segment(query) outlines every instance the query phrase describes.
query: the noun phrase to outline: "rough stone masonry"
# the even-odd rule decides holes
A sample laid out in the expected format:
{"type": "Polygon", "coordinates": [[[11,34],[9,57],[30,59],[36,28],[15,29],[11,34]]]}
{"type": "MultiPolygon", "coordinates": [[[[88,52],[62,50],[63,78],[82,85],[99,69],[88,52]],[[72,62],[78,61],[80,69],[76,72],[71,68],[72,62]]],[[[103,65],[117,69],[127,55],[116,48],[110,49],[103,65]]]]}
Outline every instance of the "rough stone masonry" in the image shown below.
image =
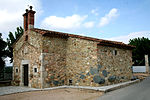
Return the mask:
{"type": "Polygon", "coordinates": [[[125,44],[121,42],[111,41],[82,36],[65,33],[34,28],[34,17],[35,11],[32,10],[32,7],[29,8],[24,15],[24,33],[13,46],[13,59],[14,57],[13,66],[13,85],[19,85],[24,86],[26,83],[28,87],[41,88],[46,88],[56,86],[68,85],[83,86],[102,86],[117,83],[124,82],[130,80],[132,76],[132,72],[131,68],[132,64],[132,52],[133,46],[125,44]],[[28,68],[28,72],[25,71],[25,64],[28,68]]]}

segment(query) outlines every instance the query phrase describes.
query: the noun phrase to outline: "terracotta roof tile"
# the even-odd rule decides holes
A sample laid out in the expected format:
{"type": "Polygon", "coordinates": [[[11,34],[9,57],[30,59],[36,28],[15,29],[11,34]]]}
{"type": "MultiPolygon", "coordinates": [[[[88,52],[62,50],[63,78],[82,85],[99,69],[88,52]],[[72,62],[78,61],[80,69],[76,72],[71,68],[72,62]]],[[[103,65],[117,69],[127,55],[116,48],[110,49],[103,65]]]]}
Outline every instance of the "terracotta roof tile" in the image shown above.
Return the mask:
{"type": "Polygon", "coordinates": [[[94,41],[98,42],[98,45],[102,45],[116,47],[120,48],[133,49],[136,47],[131,45],[130,45],[122,43],[122,42],[113,41],[100,39],[89,37],[77,35],[71,34],[60,32],[59,32],[48,30],[42,29],[35,28],[31,29],[31,30],[41,34],[44,35],[53,35],[67,37],[71,37],[83,39],[94,41]]]}

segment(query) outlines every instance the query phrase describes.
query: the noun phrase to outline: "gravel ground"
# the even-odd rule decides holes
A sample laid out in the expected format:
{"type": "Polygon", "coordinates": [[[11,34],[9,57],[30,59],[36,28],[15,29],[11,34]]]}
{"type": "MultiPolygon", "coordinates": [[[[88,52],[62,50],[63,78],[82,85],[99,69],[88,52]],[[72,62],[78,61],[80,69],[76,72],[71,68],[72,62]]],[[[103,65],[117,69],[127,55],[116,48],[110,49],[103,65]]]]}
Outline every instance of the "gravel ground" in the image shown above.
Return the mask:
{"type": "Polygon", "coordinates": [[[26,92],[13,94],[6,95],[0,96],[0,100],[94,100],[96,99],[104,93],[97,91],[93,90],[81,89],[73,89],[69,88],[67,89],[57,89],[53,90],[39,91],[26,92]]]}

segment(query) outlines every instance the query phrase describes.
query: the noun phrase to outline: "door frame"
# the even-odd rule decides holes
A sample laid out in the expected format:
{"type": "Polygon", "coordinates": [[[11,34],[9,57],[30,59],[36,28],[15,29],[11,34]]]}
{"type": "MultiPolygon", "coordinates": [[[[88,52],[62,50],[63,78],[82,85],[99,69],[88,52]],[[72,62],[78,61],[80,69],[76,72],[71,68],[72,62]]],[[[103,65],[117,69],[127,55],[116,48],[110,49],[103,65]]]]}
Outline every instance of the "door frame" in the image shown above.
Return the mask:
{"type": "Polygon", "coordinates": [[[24,65],[28,65],[28,87],[31,87],[30,76],[30,60],[22,60],[21,62],[20,69],[21,73],[20,71],[20,86],[24,86],[24,65]]]}

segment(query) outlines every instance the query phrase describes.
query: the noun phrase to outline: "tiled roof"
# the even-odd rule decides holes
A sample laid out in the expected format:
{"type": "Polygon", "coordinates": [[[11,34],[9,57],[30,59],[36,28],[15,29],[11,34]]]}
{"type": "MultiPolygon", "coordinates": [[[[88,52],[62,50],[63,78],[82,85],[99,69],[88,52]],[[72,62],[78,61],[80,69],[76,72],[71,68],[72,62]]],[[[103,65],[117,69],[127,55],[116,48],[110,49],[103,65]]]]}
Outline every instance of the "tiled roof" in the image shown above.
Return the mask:
{"type": "Polygon", "coordinates": [[[94,41],[98,42],[98,45],[102,45],[114,47],[122,48],[131,49],[135,48],[135,46],[129,45],[122,42],[113,41],[100,39],[89,37],[77,35],[71,34],[60,32],[53,31],[42,29],[35,28],[31,29],[31,30],[41,34],[44,35],[48,35],[46,36],[50,35],[51,37],[51,35],[55,36],[66,37],[70,37],[83,39],[87,40],[94,41]]]}

